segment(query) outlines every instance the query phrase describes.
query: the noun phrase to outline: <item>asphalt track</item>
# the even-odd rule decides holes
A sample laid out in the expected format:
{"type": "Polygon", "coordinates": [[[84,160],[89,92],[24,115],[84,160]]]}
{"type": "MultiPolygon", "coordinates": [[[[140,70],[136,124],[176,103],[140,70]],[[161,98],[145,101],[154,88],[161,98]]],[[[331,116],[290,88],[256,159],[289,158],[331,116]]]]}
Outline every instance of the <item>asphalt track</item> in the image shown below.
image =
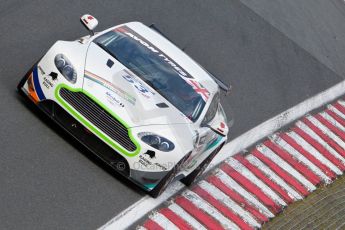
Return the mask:
{"type": "Polygon", "coordinates": [[[37,1],[1,0],[0,5],[0,107],[0,229],[93,229],[99,227],[118,213],[145,195],[107,169],[83,148],[74,142],[53,124],[43,117],[18,96],[15,89],[17,83],[31,65],[57,40],[73,40],[87,33],[79,23],[79,17],[86,12],[92,14],[100,20],[99,30],[128,21],[141,21],[147,24],[155,23],[173,40],[197,61],[225,81],[232,83],[234,89],[231,95],[222,100],[228,114],[233,111],[235,119],[230,138],[235,137],[303,100],[343,80],[345,73],[345,6],[342,0],[277,0],[273,2],[268,0],[166,1],[92,1],[88,0],[80,1],[37,1]]]}

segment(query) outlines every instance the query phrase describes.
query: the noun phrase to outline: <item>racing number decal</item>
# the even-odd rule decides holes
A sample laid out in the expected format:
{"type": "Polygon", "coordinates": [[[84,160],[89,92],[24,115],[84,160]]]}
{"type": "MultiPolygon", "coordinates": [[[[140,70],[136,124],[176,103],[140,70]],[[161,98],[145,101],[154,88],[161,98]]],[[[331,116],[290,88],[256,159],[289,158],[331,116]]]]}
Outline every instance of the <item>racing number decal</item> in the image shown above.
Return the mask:
{"type": "Polygon", "coordinates": [[[122,76],[125,80],[133,85],[141,94],[147,98],[151,97],[149,96],[155,94],[152,92],[139,81],[130,75],[128,74],[122,76]]]}

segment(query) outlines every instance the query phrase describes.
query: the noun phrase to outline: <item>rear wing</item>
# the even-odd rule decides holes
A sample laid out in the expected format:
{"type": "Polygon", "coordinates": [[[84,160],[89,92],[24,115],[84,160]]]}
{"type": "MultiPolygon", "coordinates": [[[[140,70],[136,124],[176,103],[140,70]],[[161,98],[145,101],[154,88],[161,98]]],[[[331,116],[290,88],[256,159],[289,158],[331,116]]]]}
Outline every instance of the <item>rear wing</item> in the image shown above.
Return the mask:
{"type": "MultiPolygon", "coordinates": [[[[198,65],[208,73],[217,84],[221,90],[225,92],[226,96],[227,95],[230,93],[231,89],[232,88],[230,84],[227,84],[225,83],[207,70],[199,64],[198,65]]],[[[179,47],[167,36],[154,24],[152,24],[148,27],[150,28],[161,35],[172,43],[176,46],[179,47]]],[[[186,48],[182,48],[183,52],[185,49],[186,48]]]]}

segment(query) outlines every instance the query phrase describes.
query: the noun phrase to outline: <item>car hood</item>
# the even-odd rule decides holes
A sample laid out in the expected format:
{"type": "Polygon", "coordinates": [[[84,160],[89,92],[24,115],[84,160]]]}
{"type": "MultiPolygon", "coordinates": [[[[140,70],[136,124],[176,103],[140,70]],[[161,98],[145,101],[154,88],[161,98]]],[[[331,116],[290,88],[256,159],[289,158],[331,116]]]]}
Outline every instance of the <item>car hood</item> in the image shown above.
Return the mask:
{"type": "Polygon", "coordinates": [[[111,56],[97,45],[91,41],[87,54],[84,73],[83,90],[93,97],[97,99],[98,104],[110,110],[125,122],[128,127],[133,127],[153,125],[168,125],[177,124],[189,126],[193,123],[183,114],[163,97],[152,89],[136,75],[111,56]]]}

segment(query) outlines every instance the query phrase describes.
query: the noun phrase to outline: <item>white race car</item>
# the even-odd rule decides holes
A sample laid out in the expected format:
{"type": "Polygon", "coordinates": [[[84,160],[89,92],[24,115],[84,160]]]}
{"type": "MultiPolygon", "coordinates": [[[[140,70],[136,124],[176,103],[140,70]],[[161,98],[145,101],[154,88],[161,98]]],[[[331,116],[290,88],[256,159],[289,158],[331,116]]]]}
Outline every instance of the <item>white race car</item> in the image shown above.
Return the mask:
{"type": "Polygon", "coordinates": [[[153,24],[149,27],[139,22],[125,23],[95,34],[93,31],[99,22],[91,15],[83,15],[81,21],[91,34],[75,41],[57,41],[26,75],[18,85],[19,92],[30,99],[51,118],[95,154],[117,171],[150,193],[152,197],[157,197],[175,177],[189,186],[203,171],[227,140],[228,128],[226,117],[220,102],[219,89],[230,90],[227,86],[204,69],[170,41],[153,24]]]}

